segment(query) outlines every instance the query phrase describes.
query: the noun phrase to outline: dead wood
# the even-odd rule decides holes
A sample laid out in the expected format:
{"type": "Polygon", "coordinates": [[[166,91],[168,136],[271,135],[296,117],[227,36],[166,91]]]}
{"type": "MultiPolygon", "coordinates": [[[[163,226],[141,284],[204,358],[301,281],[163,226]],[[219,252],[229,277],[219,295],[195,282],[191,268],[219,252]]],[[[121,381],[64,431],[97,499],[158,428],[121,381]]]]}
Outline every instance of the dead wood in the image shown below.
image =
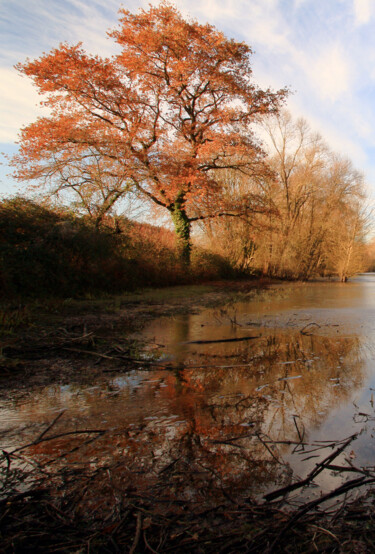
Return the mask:
{"type": "Polygon", "coordinates": [[[201,340],[184,342],[183,344],[210,344],[219,343],[236,342],[252,340],[259,338],[261,338],[261,334],[256,336],[249,336],[234,338],[223,339],[211,340],[201,340]]]}
{"type": "Polygon", "coordinates": [[[316,476],[329,466],[332,461],[340,455],[351,442],[357,438],[358,434],[354,434],[347,439],[343,444],[332,453],[323,460],[317,464],[314,469],[310,472],[306,478],[297,482],[272,492],[263,496],[266,501],[271,501],[282,496],[284,496],[290,492],[294,491],[308,485],[316,476]]]}
{"type": "Polygon", "coordinates": [[[311,333],[306,331],[308,328],[314,326],[318,328],[320,328],[322,327],[318,324],[314,322],[311,322],[303,327],[300,331],[301,334],[304,335],[311,335],[311,333]]]}
{"type": "Polygon", "coordinates": [[[299,519],[314,508],[323,503],[331,499],[346,493],[352,489],[371,484],[375,482],[375,477],[367,479],[365,477],[361,477],[347,482],[335,489],[317,499],[306,504],[297,510],[290,518],[287,524],[285,525],[272,544],[269,550],[270,553],[274,551],[276,545],[282,538],[288,530],[292,528],[299,519]]]}

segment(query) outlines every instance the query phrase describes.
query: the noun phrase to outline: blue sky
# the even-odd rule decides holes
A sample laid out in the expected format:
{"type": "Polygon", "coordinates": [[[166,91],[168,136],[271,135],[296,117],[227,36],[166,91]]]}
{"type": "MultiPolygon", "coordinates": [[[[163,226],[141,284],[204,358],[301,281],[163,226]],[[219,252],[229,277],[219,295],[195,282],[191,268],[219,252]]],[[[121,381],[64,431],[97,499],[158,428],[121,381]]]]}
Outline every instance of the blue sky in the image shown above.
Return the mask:
{"type": "MultiPolygon", "coordinates": [[[[175,4],[184,14],[214,25],[229,37],[246,41],[255,51],[252,61],[254,81],[262,87],[270,86],[275,89],[288,85],[293,92],[288,101],[288,109],[296,116],[303,116],[315,131],[320,132],[332,149],[349,157],[356,168],[364,172],[370,196],[375,204],[375,0],[175,0],[175,4]]],[[[121,4],[116,0],[0,0],[0,111],[0,151],[10,153],[16,150],[15,142],[20,127],[33,121],[41,111],[38,105],[40,99],[27,79],[19,76],[13,68],[14,63],[39,56],[64,41],[71,43],[82,41],[89,53],[107,55],[113,54],[113,42],[106,38],[106,31],[116,26],[120,6],[135,11],[158,1],[126,0],[121,4]]],[[[13,194],[25,187],[6,176],[9,171],[4,164],[0,169],[0,195],[13,194]]]]}

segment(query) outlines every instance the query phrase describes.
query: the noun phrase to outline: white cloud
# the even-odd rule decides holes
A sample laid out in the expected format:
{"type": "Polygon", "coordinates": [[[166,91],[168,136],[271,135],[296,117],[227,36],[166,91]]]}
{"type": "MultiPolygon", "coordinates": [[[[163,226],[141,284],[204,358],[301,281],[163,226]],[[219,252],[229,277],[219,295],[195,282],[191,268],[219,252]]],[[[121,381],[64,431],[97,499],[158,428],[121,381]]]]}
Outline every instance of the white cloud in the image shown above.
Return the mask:
{"type": "Polygon", "coordinates": [[[294,0],[294,5],[295,9],[299,9],[306,1],[307,0],[294,0]]]}
{"type": "Polygon", "coordinates": [[[288,108],[295,117],[301,117],[307,120],[310,125],[312,130],[321,134],[324,140],[333,151],[340,153],[352,159],[354,158],[356,163],[362,165],[366,163],[366,155],[357,139],[356,141],[350,133],[342,131],[333,120],[329,120],[321,114],[310,111],[306,114],[306,109],[300,98],[291,97],[288,103],[288,108]]]}
{"type": "Polygon", "coordinates": [[[369,22],[372,16],[373,0],[353,0],[353,3],[355,19],[356,24],[359,25],[365,24],[369,22]]]}
{"type": "Polygon", "coordinates": [[[17,139],[17,135],[20,128],[36,119],[36,117],[42,113],[42,109],[39,105],[41,98],[36,91],[29,80],[18,75],[17,70],[6,68],[0,68],[0,111],[2,114],[2,124],[0,128],[0,142],[4,143],[13,142],[17,139]]]}
{"type": "MultiPolygon", "coordinates": [[[[278,48],[286,46],[286,40],[285,35],[287,28],[283,23],[278,6],[279,0],[237,0],[207,0],[203,3],[202,0],[177,0],[176,3],[179,10],[186,16],[190,16],[197,19],[204,24],[207,21],[212,24],[216,25],[219,30],[225,30],[226,34],[231,37],[235,34],[238,39],[240,35],[249,39],[247,41],[251,46],[255,43],[267,44],[267,48],[278,48]]],[[[152,4],[157,5],[161,2],[158,0],[152,0],[152,4]]]]}
{"type": "Polygon", "coordinates": [[[45,0],[30,0],[25,5],[24,0],[6,0],[8,6],[2,15],[3,41],[7,44],[7,48],[3,48],[0,57],[0,109],[2,116],[0,131],[0,142],[9,143],[16,141],[19,129],[35,120],[37,116],[43,113],[39,104],[41,99],[29,78],[20,76],[12,66],[18,62],[24,62],[27,57],[37,57],[66,41],[72,44],[82,41],[85,49],[94,54],[110,55],[116,51],[116,43],[106,35],[107,30],[114,27],[119,19],[117,13],[120,6],[118,0],[107,0],[105,9],[100,1],[67,0],[64,4],[54,0],[50,3],[45,0]]]}
{"type": "Polygon", "coordinates": [[[112,28],[118,23],[118,11],[121,3],[117,0],[106,0],[105,5],[101,1],[91,0],[65,0],[61,2],[57,0],[27,0],[4,0],[7,5],[1,15],[0,22],[4,47],[0,54],[3,66],[7,62],[12,64],[18,61],[23,61],[26,56],[35,57],[57,46],[62,42],[75,43],[82,41],[87,49],[92,52],[107,55],[111,53],[111,43],[113,46],[113,40],[108,40],[106,33],[108,29],[112,28]]]}
{"type": "Polygon", "coordinates": [[[337,44],[329,48],[325,47],[324,51],[320,55],[316,61],[312,60],[310,64],[306,67],[306,71],[311,81],[316,93],[324,100],[329,100],[333,102],[341,98],[343,94],[349,91],[352,83],[350,64],[343,48],[337,44]]]}
{"type": "Polygon", "coordinates": [[[107,32],[117,26],[118,18],[118,12],[121,4],[116,0],[106,0],[106,11],[103,15],[102,4],[93,2],[84,2],[80,0],[69,0],[71,5],[75,8],[76,14],[68,12],[64,14],[66,21],[65,27],[69,30],[69,36],[65,40],[72,42],[82,41],[86,49],[93,54],[99,54],[103,56],[111,56],[116,50],[116,45],[113,39],[108,38],[107,32]]]}

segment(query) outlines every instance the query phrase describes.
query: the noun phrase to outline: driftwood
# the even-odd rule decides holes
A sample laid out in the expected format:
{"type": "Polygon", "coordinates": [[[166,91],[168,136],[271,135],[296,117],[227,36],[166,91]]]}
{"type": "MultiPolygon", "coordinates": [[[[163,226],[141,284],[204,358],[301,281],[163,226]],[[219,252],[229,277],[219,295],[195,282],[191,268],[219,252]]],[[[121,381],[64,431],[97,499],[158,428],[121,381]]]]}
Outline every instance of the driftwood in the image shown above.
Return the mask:
{"type": "Polygon", "coordinates": [[[300,331],[301,334],[303,335],[307,335],[307,336],[311,335],[311,332],[307,332],[307,330],[309,327],[316,326],[317,328],[321,328],[322,327],[318,324],[314,322],[311,322],[304,326],[300,331]]]}

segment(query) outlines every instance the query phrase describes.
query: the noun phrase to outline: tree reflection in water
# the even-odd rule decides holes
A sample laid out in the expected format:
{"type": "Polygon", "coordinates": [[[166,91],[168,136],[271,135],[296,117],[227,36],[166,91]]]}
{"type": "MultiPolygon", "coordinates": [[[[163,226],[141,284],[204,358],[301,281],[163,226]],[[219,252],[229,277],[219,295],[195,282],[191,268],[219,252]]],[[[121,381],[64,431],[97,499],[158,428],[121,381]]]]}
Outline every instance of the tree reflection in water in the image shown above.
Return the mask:
{"type": "Polygon", "coordinates": [[[130,494],[145,495],[163,501],[210,505],[223,498],[245,498],[291,481],[293,474],[293,458],[291,452],[302,448],[301,443],[308,443],[311,432],[323,424],[330,410],[349,401],[353,394],[363,383],[364,370],[359,338],[353,337],[306,336],[299,333],[284,332],[262,335],[256,341],[214,345],[208,354],[196,351],[193,368],[180,364],[170,369],[160,368],[150,371],[138,370],[96,383],[93,388],[74,385],[66,387],[55,386],[44,389],[25,399],[15,400],[10,412],[17,413],[18,422],[28,422],[27,429],[6,439],[13,446],[29,440],[42,432],[53,410],[67,410],[45,437],[78,429],[105,430],[94,441],[84,444],[91,435],[68,435],[35,444],[22,451],[22,456],[41,465],[59,467],[62,473],[89,470],[91,482],[83,494],[93,502],[111,503],[113,495],[130,494]]]}

